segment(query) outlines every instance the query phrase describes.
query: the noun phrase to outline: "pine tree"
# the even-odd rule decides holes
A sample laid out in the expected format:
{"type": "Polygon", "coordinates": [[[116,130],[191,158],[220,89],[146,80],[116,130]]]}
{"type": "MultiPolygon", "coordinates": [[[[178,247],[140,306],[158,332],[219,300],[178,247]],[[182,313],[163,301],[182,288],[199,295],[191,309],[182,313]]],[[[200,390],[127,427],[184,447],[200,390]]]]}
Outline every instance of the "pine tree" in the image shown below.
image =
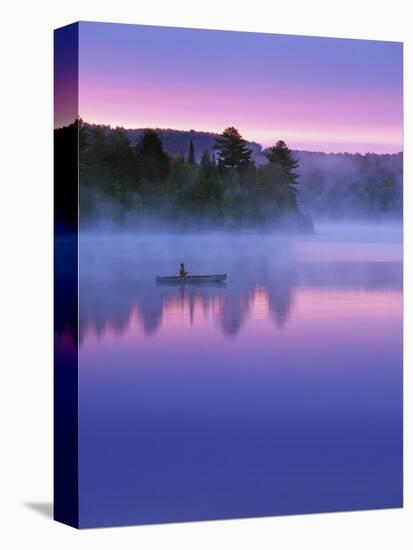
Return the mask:
{"type": "Polygon", "coordinates": [[[189,151],[187,160],[188,164],[193,165],[195,165],[195,154],[193,142],[191,139],[189,147],[189,151]]]}
{"type": "Polygon", "coordinates": [[[121,128],[116,128],[110,133],[108,140],[108,146],[107,161],[118,183],[122,179],[129,173],[133,164],[133,151],[130,145],[129,140],[121,128]]]}
{"type": "Polygon", "coordinates": [[[169,171],[169,157],[163,150],[162,142],[157,132],[152,129],[145,129],[137,146],[136,152],[140,177],[149,181],[161,181],[166,179],[169,171]]]}
{"type": "Polygon", "coordinates": [[[221,136],[217,137],[214,147],[217,151],[219,159],[219,165],[228,168],[234,168],[241,169],[253,166],[252,151],[247,146],[247,142],[242,137],[236,128],[232,127],[228,127],[224,131],[221,136]]]}
{"type": "Polygon", "coordinates": [[[276,144],[267,151],[266,156],[272,169],[276,169],[279,174],[277,177],[278,183],[283,186],[286,200],[290,207],[297,209],[297,204],[296,195],[297,191],[295,185],[297,182],[299,176],[295,171],[299,164],[298,161],[293,158],[291,149],[289,149],[285,142],[280,139],[276,144]]]}
{"type": "Polygon", "coordinates": [[[280,140],[272,147],[268,151],[265,155],[269,161],[270,165],[277,165],[281,167],[283,171],[287,183],[293,184],[297,183],[298,175],[295,171],[299,164],[298,161],[293,158],[291,148],[290,150],[284,141],[280,140]]]}

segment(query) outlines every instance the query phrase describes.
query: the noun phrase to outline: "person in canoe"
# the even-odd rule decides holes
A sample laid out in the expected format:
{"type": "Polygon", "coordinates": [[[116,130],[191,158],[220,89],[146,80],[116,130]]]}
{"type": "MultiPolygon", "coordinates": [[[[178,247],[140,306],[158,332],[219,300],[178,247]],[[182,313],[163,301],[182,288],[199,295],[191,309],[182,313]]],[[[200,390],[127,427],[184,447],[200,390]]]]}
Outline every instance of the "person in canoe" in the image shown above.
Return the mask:
{"type": "Polygon", "coordinates": [[[185,270],[184,262],[180,264],[179,276],[183,278],[184,277],[186,277],[188,273],[185,270]]]}

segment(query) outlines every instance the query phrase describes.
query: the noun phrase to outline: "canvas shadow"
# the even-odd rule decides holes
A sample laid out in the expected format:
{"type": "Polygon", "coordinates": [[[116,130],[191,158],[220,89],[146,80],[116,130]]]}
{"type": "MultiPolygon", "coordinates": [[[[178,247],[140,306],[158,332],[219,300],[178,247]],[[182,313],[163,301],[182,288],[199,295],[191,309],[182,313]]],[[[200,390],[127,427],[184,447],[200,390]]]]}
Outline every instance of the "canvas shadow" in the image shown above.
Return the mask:
{"type": "Polygon", "coordinates": [[[28,508],[49,519],[53,519],[53,506],[52,502],[24,502],[23,505],[27,508],[28,508]]]}

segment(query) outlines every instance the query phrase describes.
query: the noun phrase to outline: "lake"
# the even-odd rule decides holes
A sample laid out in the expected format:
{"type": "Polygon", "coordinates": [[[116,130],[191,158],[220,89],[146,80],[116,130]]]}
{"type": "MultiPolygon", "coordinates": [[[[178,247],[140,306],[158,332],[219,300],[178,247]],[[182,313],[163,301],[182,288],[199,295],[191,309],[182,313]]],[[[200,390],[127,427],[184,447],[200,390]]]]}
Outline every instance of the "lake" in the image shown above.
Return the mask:
{"type": "Polygon", "coordinates": [[[252,232],[187,234],[81,233],[79,241],[79,416],[80,523],[81,527],[400,507],[402,503],[402,257],[401,230],[396,226],[318,225],[316,235],[293,237],[252,232]],[[180,261],[191,274],[228,273],[227,283],[211,285],[156,285],[155,276],[178,274],[180,261]]]}

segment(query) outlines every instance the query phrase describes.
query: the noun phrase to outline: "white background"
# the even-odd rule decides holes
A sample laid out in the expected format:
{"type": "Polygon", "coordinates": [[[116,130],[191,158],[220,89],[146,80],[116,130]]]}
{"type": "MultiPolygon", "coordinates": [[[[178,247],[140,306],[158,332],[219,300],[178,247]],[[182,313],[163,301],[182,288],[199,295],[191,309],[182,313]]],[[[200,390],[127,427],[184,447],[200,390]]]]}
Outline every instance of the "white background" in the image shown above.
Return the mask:
{"type": "MultiPolygon", "coordinates": [[[[348,0],[259,1],[223,0],[160,1],[94,0],[38,1],[3,3],[1,18],[0,77],[1,108],[0,155],[0,328],[1,332],[0,441],[0,544],[4,549],[25,548],[98,548],[191,549],[250,548],[313,549],[404,549],[412,546],[407,541],[409,521],[413,525],[411,501],[412,477],[408,466],[405,473],[405,510],[399,510],[318,515],[80,531],[52,522],[41,510],[49,510],[52,496],[52,34],[53,28],[78,20],[90,20],[362,38],[405,41],[405,169],[406,305],[411,297],[411,218],[413,210],[411,186],[412,166],[412,73],[412,27],[408,1],[348,0]]],[[[406,338],[405,373],[406,465],[411,461],[411,376],[409,372],[412,357],[411,346],[406,338]]],[[[411,314],[406,312],[406,335],[412,329],[411,314]]]]}

